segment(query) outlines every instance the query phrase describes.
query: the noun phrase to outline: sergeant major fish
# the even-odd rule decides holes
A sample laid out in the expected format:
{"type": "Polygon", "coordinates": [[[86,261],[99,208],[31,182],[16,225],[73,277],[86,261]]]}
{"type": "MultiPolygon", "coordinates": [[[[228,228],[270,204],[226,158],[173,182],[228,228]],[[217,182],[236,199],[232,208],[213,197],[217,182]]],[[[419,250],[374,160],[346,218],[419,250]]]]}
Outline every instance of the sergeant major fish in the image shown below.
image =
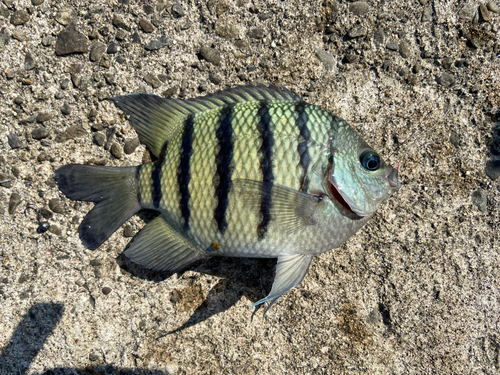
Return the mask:
{"type": "Polygon", "coordinates": [[[157,158],[156,162],[135,167],[114,167],[79,165],[64,165],[54,173],[60,189],[70,199],[96,202],[95,206],[86,216],[78,229],[82,242],[88,249],[95,249],[140,209],[158,210],[161,214],[150,222],[133,238],[124,254],[132,261],[147,268],[160,271],[178,271],[199,260],[214,256],[277,258],[275,277],[270,293],[251,307],[270,301],[268,310],[278,298],[303,280],[314,256],[340,246],[367,222],[379,205],[399,189],[398,170],[387,165],[347,122],[326,110],[307,103],[295,93],[276,85],[240,86],[203,97],[181,100],[145,94],[132,94],[110,99],[126,114],[142,141],[157,158]]]}

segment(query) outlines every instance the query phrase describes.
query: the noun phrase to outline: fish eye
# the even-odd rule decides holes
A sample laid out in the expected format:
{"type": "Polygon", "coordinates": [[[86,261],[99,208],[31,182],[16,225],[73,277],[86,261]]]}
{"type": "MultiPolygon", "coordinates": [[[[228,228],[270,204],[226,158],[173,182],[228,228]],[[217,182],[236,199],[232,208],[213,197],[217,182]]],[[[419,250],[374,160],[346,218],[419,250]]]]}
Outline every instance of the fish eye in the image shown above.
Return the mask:
{"type": "Polygon", "coordinates": [[[375,152],[371,150],[367,150],[363,152],[362,152],[360,156],[360,162],[365,169],[369,171],[375,171],[379,169],[381,165],[381,160],[379,155],[375,152]]]}

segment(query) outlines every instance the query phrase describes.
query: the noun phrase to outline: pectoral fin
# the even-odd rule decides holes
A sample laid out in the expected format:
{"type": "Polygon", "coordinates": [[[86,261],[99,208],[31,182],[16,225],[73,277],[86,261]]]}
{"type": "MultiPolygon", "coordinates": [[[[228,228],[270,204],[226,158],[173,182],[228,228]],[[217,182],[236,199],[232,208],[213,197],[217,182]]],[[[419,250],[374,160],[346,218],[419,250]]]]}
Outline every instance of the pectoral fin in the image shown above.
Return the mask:
{"type": "Polygon", "coordinates": [[[147,224],[133,239],[124,253],[125,256],[135,263],[147,268],[158,271],[162,271],[166,270],[174,272],[184,269],[196,261],[200,259],[206,258],[206,254],[185,237],[176,231],[166,222],[164,218],[160,215],[147,224]]]}
{"type": "Polygon", "coordinates": [[[265,314],[271,307],[278,298],[292,288],[300,284],[307,273],[313,257],[311,254],[302,255],[282,255],[278,257],[278,261],[276,267],[276,273],[273,285],[271,291],[268,296],[254,303],[251,308],[255,307],[268,301],[272,301],[266,310],[265,314]]]}
{"type": "Polygon", "coordinates": [[[276,221],[278,225],[284,234],[288,234],[292,233],[302,226],[317,225],[316,214],[323,204],[322,197],[305,193],[283,186],[270,183],[251,180],[239,179],[234,179],[233,184],[235,190],[245,204],[248,210],[256,210],[261,209],[262,201],[262,192],[267,189],[271,190],[270,209],[271,218],[276,221]]]}

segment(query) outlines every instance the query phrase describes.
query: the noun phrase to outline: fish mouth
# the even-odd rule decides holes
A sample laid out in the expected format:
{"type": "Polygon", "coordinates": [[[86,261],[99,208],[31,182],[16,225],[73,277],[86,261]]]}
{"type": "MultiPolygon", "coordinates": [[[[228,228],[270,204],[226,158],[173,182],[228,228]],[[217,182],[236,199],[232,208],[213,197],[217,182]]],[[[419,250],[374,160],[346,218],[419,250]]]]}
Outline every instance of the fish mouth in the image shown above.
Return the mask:
{"type": "Polygon", "coordinates": [[[328,184],[330,192],[335,200],[350,214],[355,217],[361,218],[367,215],[363,213],[356,209],[356,207],[349,198],[344,195],[336,186],[336,184],[328,180],[328,184]]]}

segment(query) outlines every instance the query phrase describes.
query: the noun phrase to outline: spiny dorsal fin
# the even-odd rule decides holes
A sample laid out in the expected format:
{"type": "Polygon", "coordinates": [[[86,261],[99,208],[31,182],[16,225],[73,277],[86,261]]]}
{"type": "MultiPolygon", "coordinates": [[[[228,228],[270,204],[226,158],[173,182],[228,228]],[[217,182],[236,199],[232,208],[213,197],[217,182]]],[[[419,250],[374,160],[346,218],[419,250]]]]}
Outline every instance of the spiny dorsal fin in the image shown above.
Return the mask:
{"type": "Polygon", "coordinates": [[[133,94],[115,97],[110,99],[126,114],[130,116],[129,120],[141,139],[148,147],[154,155],[158,157],[164,144],[174,138],[183,128],[185,120],[188,116],[214,109],[227,105],[253,101],[278,100],[302,101],[301,97],[288,89],[271,84],[267,86],[260,83],[256,85],[238,86],[201,97],[184,100],[169,98],[164,98],[149,94],[133,94]]]}

